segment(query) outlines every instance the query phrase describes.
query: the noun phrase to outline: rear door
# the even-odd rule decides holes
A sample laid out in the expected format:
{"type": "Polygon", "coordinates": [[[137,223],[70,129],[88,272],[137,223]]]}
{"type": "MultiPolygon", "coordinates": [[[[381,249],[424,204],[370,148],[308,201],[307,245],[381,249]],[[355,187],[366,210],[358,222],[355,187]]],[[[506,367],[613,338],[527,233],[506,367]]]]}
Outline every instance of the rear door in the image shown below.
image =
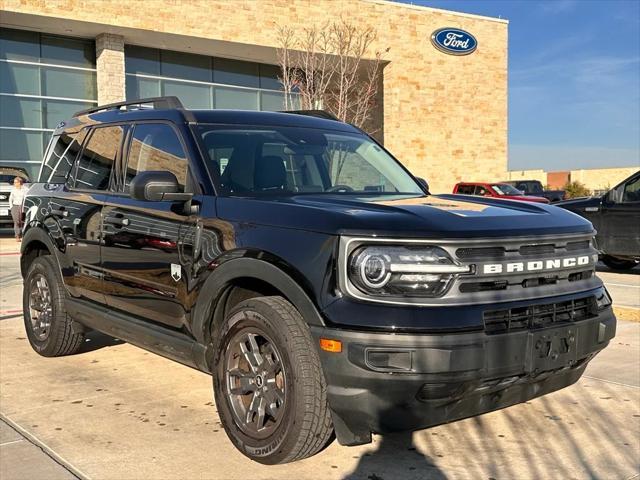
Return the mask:
{"type": "Polygon", "coordinates": [[[104,126],[91,129],[79,155],[73,161],[74,142],[70,140],[68,148],[59,151],[60,163],[53,158],[57,166],[49,174],[43,169],[41,178],[45,181],[52,175],[60,176],[62,162],[73,162],[66,185],[53,192],[47,207],[47,214],[44,221],[50,234],[64,245],[61,261],[62,273],[69,292],[72,296],[101,303],[105,302],[103,291],[100,257],[102,208],[112,180],[113,167],[120,148],[124,130],[122,126],[104,126]]]}
{"type": "Polygon", "coordinates": [[[599,248],[607,254],[625,256],[640,256],[640,172],[611,190],[603,199],[598,226],[598,237],[597,237],[599,248]]]}
{"type": "Polygon", "coordinates": [[[177,129],[169,123],[134,123],[129,133],[121,167],[117,176],[118,190],[107,198],[103,213],[104,220],[102,258],[106,299],[108,305],[147,320],[161,323],[178,329],[185,324],[188,269],[192,258],[191,246],[195,227],[195,219],[184,212],[184,204],[166,201],[158,202],[141,201],[129,197],[128,186],[135,175],[142,172],[162,170],[172,172],[186,191],[193,191],[188,171],[188,162],[183,142],[177,129]]]}

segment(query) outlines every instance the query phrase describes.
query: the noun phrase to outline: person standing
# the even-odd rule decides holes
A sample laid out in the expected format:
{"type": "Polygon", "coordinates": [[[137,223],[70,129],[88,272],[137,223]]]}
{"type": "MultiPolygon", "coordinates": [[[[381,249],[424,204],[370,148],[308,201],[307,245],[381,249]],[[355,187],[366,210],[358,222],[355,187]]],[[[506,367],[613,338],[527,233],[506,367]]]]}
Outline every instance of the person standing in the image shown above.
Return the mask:
{"type": "Polygon", "coordinates": [[[27,190],[24,185],[24,180],[20,177],[16,177],[13,182],[13,188],[9,197],[9,203],[11,210],[11,214],[14,225],[14,233],[17,241],[20,242],[22,234],[22,226],[23,204],[26,191],[27,190]]]}

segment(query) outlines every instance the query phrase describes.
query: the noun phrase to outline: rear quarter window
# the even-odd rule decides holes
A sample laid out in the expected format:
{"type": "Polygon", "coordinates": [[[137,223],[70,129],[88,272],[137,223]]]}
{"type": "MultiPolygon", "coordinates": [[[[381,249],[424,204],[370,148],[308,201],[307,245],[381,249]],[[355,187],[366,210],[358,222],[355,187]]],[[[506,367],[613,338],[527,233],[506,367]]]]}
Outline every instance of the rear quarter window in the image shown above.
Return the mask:
{"type": "Polygon", "coordinates": [[[69,176],[86,135],[86,129],[79,132],[65,132],[59,135],[54,136],[51,145],[43,162],[39,178],[39,182],[60,183],[65,183],[69,176]]]}

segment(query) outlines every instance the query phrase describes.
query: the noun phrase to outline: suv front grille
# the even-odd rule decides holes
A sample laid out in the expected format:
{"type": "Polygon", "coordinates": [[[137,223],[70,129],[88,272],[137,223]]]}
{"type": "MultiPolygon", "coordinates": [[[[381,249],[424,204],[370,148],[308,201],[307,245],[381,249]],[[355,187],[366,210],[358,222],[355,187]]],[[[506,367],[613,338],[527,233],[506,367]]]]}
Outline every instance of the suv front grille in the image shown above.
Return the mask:
{"type": "Polygon", "coordinates": [[[466,248],[458,248],[456,251],[456,256],[461,259],[467,260],[472,259],[492,259],[501,258],[505,256],[505,247],[480,247],[476,248],[470,247],[469,248],[465,247],[466,248]]]}
{"type": "Polygon", "coordinates": [[[484,311],[485,332],[490,335],[495,334],[507,333],[522,330],[531,330],[588,319],[597,315],[597,306],[595,296],[585,297],[585,298],[547,304],[526,306],[507,309],[484,311]]]}

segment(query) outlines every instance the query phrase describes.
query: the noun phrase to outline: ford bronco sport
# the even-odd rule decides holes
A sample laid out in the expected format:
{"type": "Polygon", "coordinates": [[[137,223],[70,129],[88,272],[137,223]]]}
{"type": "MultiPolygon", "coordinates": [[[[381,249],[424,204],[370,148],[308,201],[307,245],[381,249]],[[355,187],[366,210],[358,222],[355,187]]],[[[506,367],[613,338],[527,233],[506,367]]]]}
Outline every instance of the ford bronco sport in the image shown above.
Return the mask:
{"type": "Polygon", "coordinates": [[[33,350],[46,357],[77,353],[87,331],[98,330],[212,375],[216,407],[229,438],[244,455],[266,464],[289,462],[316,454],[335,436],[342,445],[370,443],[372,433],[420,429],[510,406],[570,385],[579,379],[588,363],[614,336],[616,325],[609,296],[593,270],[598,255],[592,243],[593,225],[573,213],[547,205],[478,197],[432,194],[380,145],[362,131],[319,112],[285,113],[187,110],[173,97],[107,105],[81,112],[57,127],[43,161],[38,182],[29,191],[21,262],[25,328],[33,350]]]}

